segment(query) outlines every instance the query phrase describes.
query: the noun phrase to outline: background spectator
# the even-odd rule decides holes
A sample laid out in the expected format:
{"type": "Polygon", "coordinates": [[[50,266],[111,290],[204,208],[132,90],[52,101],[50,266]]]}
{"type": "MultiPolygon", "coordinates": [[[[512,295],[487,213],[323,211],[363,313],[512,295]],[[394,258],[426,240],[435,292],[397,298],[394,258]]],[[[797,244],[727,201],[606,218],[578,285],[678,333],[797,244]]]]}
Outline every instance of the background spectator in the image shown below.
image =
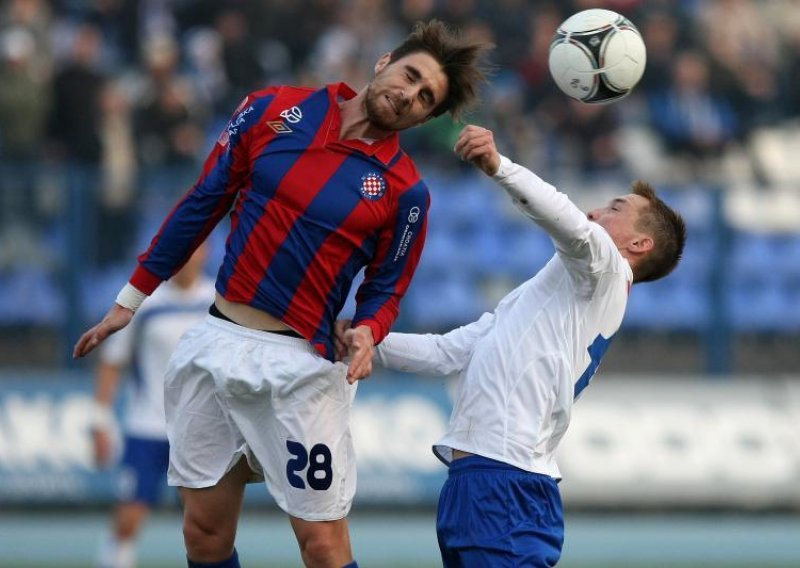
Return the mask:
{"type": "MultiPolygon", "coordinates": [[[[194,166],[216,140],[231,111],[246,92],[277,82],[315,87],[334,78],[363,85],[362,69],[406,33],[415,20],[437,17],[496,44],[495,74],[479,109],[466,119],[491,127],[508,154],[556,184],[575,189],[576,202],[592,206],[607,187],[639,176],[666,188],[698,210],[697,223],[690,223],[689,255],[693,254],[692,235],[701,235],[704,243],[724,243],[725,229],[737,232],[732,247],[747,242],[738,232],[784,231],[786,240],[796,238],[798,170],[790,150],[800,138],[800,1],[709,0],[704,2],[576,0],[568,2],[533,2],[529,0],[299,0],[295,2],[236,0],[69,2],[10,0],[0,5],[0,194],[3,206],[0,255],[13,270],[0,275],[0,290],[23,289],[37,306],[60,305],[76,310],[70,318],[83,318],[89,309],[76,299],[96,296],[114,277],[126,250],[143,248],[159,210],[190,186],[194,166]],[[548,48],[558,24],[575,11],[596,7],[613,8],[632,19],[644,36],[649,62],[640,84],[626,99],[612,105],[591,106],[573,102],[556,88],[547,68],[548,48]],[[76,267],[68,251],[90,250],[88,267],[76,267]],[[36,265],[38,285],[21,285],[28,264],[36,265]],[[713,207],[726,228],[714,233],[713,207]],[[750,193],[760,195],[759,207],[747,206],[750,193]]],[[[444,116],[403,134],[403,143],[432,183],[431,245],[420,267],[422,275],[447,262],[448,274],[430,280],[467,311],[485,309],[546,253],[546,245],[521,231],[513,214],[487,196],[468,168],[452,160],[451,148],[461,126],[444,116]]],[[[709,288],[713,266],[688,261],[687,277],[669,288],[673,324],[648,313],[628,320],[652,333],[687,325],[708,336],[739,335],[738,294],[717,303],[720,293],[709,288]]],[[[413,332],[475,316],[426,302],[420,286],[411,286],[401,325],[413,332]]],[[[791,278],[769,288],[746,286],[779,307],[795,294],[791,278]]],[[[19,302],[9,291],[8,311],[0,305],[0,332],[15,329],[19,302]]],[[[46,329],[57,339],[70,333],[52,322],[46,329]]],[[[713,256],[726,265],[724,250],[713,256]]],[[[665,351],[681,338],[669,337],[665,351]]]]}

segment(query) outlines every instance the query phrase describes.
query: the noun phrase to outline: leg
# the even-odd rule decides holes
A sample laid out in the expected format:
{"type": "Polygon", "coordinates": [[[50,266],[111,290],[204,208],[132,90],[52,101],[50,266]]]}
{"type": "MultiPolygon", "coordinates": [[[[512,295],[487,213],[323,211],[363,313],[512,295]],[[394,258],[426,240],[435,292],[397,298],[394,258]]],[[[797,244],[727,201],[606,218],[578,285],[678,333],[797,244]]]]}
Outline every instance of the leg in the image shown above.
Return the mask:
{"type": "Polygon", "coordinates": [[[114,509],[112,532],[105,537],[101,543],[99,551],[98,564],[99,568],[133,568],[136,563],[136,539],[140,529],[150,509],[149,505],[141,502],[121,502],[114,509]]]}
{"type": "Polygon", "coordinates": [[[103,568],[133,568],[136,563],[136,539],[153,505],[157,503],[164,481],[168,457],[168,442],[144,439],[128,435],[125,439],[125,450],[122,458],[118,481],[117,503],[114,509],[111,532],[102,540],[97,564],[103,568]]]}
{"type": "Polygon", "coordinates": [[[265,333],[265,347],[259,357],[248,358],[245,362],[255,361],[259,366],[252,369],[237,369],[227,375],[237,377],[253,377],[252,383],[230,381],[229,389],[237,391],[237,396],[225,396],[224,401],[230,416],[255,457],[264,469],[266,485],[279,507],[289,515],[304,564],[311,568],[341,568],[353,561],[346,517],[349,511],[356,485],[355,457],[349,429],[350,410],[355,390],[345,379],[346,367],[323,359],[304,342],[265,333]]]}
{"type": "Polygon", "coordinates": [[[241,510],[246,482],[252,473],[245,459],[241,459],[215,486],[209,488],[195,489],[181,487],[180,492],[184,509],[183,533],[188,557],[194,562],[203,563],[221,562],[232,556],[239,515],[241,510]]]}
{"type": "Polygon", "coordinates": [[[291,524],[296,536],[304,564],[310,568],[340,568],[353,561],[348,526],[346,518],[332,521],[306,521],[290,515],[291,524]]]}
{"type": "Polygon", "coordinates": [[[114,532],[115,536],[118,541],[127,541],[136,539],[138,535],[140,528],[148,515],[150,508],[148,504],[140,502],[125,502],[117,505],[114,514],[114,532]]]}

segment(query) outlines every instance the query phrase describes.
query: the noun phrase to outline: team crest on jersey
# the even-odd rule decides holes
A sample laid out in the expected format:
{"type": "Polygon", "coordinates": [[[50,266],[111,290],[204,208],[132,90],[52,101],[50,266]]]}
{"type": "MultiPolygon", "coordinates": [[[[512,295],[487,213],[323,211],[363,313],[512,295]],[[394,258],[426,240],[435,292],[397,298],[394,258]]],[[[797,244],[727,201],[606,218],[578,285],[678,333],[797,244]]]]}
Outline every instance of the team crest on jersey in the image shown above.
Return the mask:
{"type": "Polygon", "coordinates": [[[369,200],[376,200],[380,198],[385,194],[386,188],[386,183],[383,177],[378,172],[369,172],[361,177],[362,182],[360,190],[362,196],[369,200]]]}

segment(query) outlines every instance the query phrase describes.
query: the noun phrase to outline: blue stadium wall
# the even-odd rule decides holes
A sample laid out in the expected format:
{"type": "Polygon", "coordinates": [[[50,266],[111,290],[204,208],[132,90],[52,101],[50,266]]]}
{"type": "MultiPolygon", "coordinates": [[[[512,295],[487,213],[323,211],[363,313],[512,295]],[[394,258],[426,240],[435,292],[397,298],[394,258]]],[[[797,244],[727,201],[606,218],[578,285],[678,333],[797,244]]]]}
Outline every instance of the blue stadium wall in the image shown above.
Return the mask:
{"type": "MultiPolygon", "coordinates": [[[[800,380],[796,377],[740,377],[611,375],[600,372],[573,409],[571,425],[561,444],[557,458],[564,478],[560,485],[566,506],[593,509],[681,509],[800,510],[800,380]]],[[[50,373],[0,373],[0,507],[100,506],[109,504],[115,496],[114,468],[97,471],[93,466],[90,434],[93,378],[88,371],[50,373]]],[[[446,430],[455,381],[380,373],[360,384],[351,422],[358,463],[358,492],[354,506],[424,507],[434,506],[447,469],[431,454],[431,445],[446,430]]],[[[247,506],[275,506],[260,483],[248,489],[247,506]]],[[[165,503],[176,502],[175,491],[165,490],[165,503]]]]}

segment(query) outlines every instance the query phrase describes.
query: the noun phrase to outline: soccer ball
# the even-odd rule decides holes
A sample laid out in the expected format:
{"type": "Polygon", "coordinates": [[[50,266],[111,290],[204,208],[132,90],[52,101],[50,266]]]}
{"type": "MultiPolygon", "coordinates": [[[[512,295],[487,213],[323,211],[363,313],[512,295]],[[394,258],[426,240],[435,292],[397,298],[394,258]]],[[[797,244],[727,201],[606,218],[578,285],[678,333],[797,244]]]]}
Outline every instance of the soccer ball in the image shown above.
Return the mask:
{"type": "Polygon", "coordinates": [[[613,11],[604,9],[588,9],[572,15],[560,25],[551,43],[549,53],[549,67],[551,75],[560,89],[569,96],[585,103],[600,104],[618,100],[628,95],[642,76],[646,65],[646,49],[639,31],[627,18],[613,11]]]}

